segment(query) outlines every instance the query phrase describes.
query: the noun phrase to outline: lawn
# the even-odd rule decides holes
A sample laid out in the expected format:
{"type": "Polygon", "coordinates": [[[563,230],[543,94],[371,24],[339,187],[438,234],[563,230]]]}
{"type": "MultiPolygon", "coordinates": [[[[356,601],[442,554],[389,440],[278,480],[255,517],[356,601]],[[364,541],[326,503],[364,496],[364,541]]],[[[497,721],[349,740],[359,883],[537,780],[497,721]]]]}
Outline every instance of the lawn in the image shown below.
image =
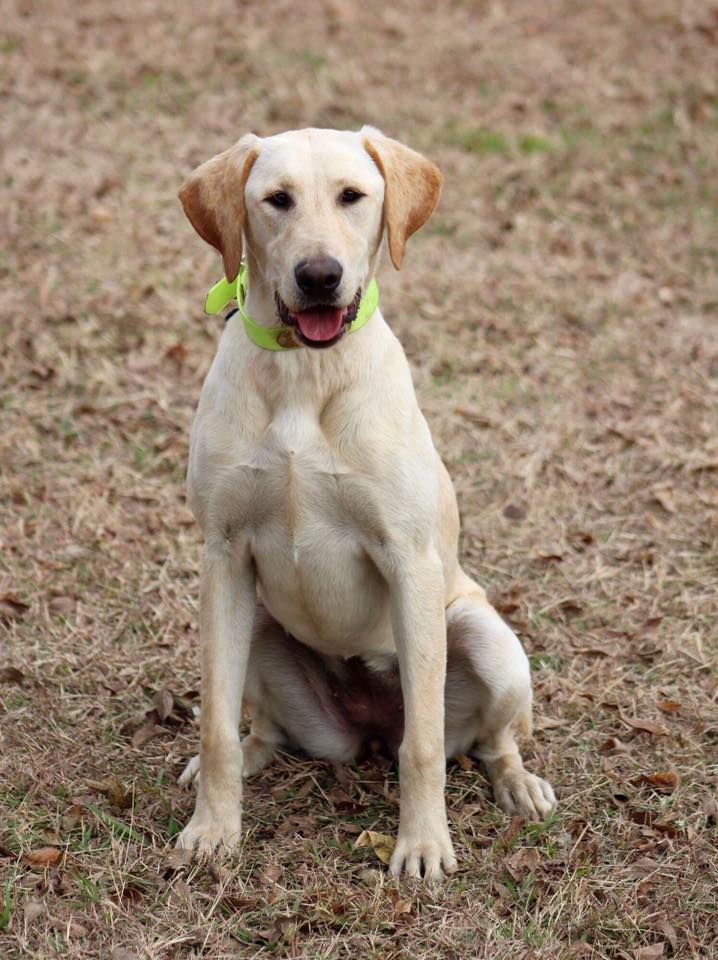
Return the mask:
{"type": "Polygon", "coordinates": [[[8,0],[0,25],[1,146],[0,355],[0,957],[141,960],[252,958],[653,960],[718,956],[718,659],[718,9],[711,2],[549,0],[539,5],[510,0],[244,2],[8,0]],[[175,192],[188,171],[250,129],[260,134],[306,125],[356,128],[369,121],[435,159],[446,177],[438,212],[410,244],[401,274],[385,263],[379,275],[383,312],[405,344],[422,405],[460,496],[463,561],[521,637],[534,667],[536,733],[526,748],[529,766],[552,780],[560,801],[555,816],[539,826],[508,819],[495,807],[480,767],[467,757],[449,767],[447,798],[460,872],[438,888],[390,879],[371,847],[355,846],[363,829],[393,833],[399,808],[396,772],[380,763],[345,768],[283,755],[246,787],[243,852],[229,861],[195,865],[172,851],[172,840],[191,813],[194,800],[175,781],[198,742],[198,532],[183,498],[188,429],[222,323],[202,315],[203,294],[220,275],[220,261],[185,222],[175,192]]]}

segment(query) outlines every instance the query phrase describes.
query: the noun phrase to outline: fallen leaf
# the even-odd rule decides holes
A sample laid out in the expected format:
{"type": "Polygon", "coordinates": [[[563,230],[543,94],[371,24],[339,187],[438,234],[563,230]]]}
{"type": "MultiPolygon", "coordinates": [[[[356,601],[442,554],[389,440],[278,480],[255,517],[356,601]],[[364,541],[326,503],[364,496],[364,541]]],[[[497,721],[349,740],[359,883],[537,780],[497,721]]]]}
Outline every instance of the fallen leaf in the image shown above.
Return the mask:
{"type": "Polygon", "coordinates": [[[64,596],[55,596],[49,600],[48,605],[49,612],[54,615],[62,616],[69,618],[75,610],[76,602],[72,597],[64,596]]]}
{"type": "Polygon", "coordinates": [[[643,857],[627,867],[627,872],[634,877],[647,877],[660,871],[661,867],[660,863],[648,857],[643,857]]]}
{"type": "Polygon", "coordinates": [[[413,899],[400,899],[395,902],[393,911],[395,916],[400,916],[411,913],[413,905],[413,899]]]}
{"type": "Polygon", "coordinates": [[[618,752],[629,753],[631,748],[630,745],[615,737],[611,736],[604,741],[599,748],[600,753],[618,752]]]}
{"type": "Polygon", "coordinates": [[[39,901],[30,900],[25,904],[24,911],[24,919],[26,924],[28,925],[34,922],[38,919],[46,914],[47,910],[45,904],[39,901]]]}
{"type": "Polygon", "coordinates": [[[87,814],[87,808],[83,805],[78,803],[74,803],[66,809],[61,818],[61,823],[64,830],[71,830],[79,825],[87,814]]]}
{"type": "Polygon", "coordinates": [[[112,948],[110,955],[110,960],[139,960],[138,955],[124,947],[120,946],[117,946],[112,948]]]}
{"type": "Polygon", "coordinates": [[[462,754],[455,754],[453,758],[464,771],[472,771],[475,769],[475,765],[472,759],[466,755],[462,754]]]}
{"type": "Polygon", "coordinates": [[[567,725],[571,722],[565,718],[558,718],[543,716],[539,716],[534,723],[534,729],[539,730],[546,730],[559,728],[567,725]]]}
{"type": "Polygon", "coordinates": [[[160,722],[164,722],[170,714],[174,706],[174,699],[172,693],[166,688],[156,692],[154,696],[153,701],[160,722]]]}
{"type": "Polygon", "coordinates": [[[658,919],[655,924],[657,930],[664,935],[670,944],[672,950],[675,954],[678,948],[678,937],[675,929],[667,919],[658,919]]]}
{"type": "Polygon", "coordinates": [[[24,674],[18,669],[14,667],[4,667],[0,669],[0,683],[12,683],[21,684],[24,679],[24,674]]]}
{"type": "Polygon", "coordinates": [[[665,490],[654,490],[652,499],[665,511],[671,514],[675,513],[677,508],[669,491],[665,490]]]}
{"type": "Polygon", "coordinates": [[[282,869],[277,863],[271,863],[266,866],[262,872],[263,879],[273,883],[278,882],[282,874],[282,869]]]}
{"type": "Polygon", "coordinates": [[[117,778],[113,776],[98,781],[92,780],[85,780],[86,784],[91,788],[107,796],[112,806],[122,809],[126,809],[130,807],[132,803],[132,792],[125,787],[117,778]]]}
{"type": "Polygon", "coordinates": [[[646,732],[656,736],[667,736],[669,731],[657,724],[651,721],[642,719],[635,717],[627,717],[621,714],[621,718],[626,724],[635,729],[646,732]]]}
{"type": "Polygon", "coordinates": [[[23,856],[24,862],[33,869],[43,869],[56,866],[60,861],[62,856],[62,852],[59,848],[51,846],[46,846],[37,849],[23,856]]]}
{"type": "Polygon", "coordinates": [[[358,825],[347,821],[343,821],[337,824],[339,829],[346,833],[351,834],[359,834],[362,832],[362,828],[358,825]]]}
{"type": "Polygon", "coordinates": [[[355,848],[360,848],[370,846],[379,860],[385,864],[389,864],[395,847],[395,839],[387,835],[373,831],[368,830],[364,830],[357,839],[355,843],[355,848]]]}
{"type": "Polygon", "coordinates": [[[189,867],[193,859],[193,851],[185,848],[175,847],[166,854],[163,861],[163,874],[165,879],[169,879],[173,874],[189,867]]]}
{"type": "Polygon", "coordinates": [[[532,873],[540,864],[540,855],[538,850],[534,847],[518,847],[503,863],[515,881],[519,881],[523,875],[532,873]]]}
{"type": "Polygon", "coordinates": [[[657,702],[658,709],[667,714],[674,714],[680,711],[682,707],[682,703],[672,700],[661,700],[657,702]]]}
{"type": "Polygon", "coordinates": [[[509,848],[522,829],[524,824],[524,820],[521,816],[515,815],[511,819],[506,829],[499,835],[498,839],[501,845],[505,848],[509,848]]]}
{"type": "Polygon", "coordinates": [[[164,732],[162,728],[150,721],[137,729],[132,736],[132,743],[133,747],[138,748],[142,747],[155,737],[164,732]]]}
{"type": "Polygon", "coordinates": [[[59,932],[63,933],[66,937],[71,939],[85,937],[88,933],[88,929],[84,926],[72,920],[67,920],[60,918],[50,916],[48,919],[49,926],[59,932]]]}
{"type": "Polygon", "coordinates": [[[29,609],[29,604],[23,601],[14,593],[10,592],[6,592],[0,596],[0,622],[9,622],[23,619],[29,609]]]}
{"type": "Polygon", "coordinates": [[[718,821],[718,804],[713,796],[704,796],[702,803],[702,811],[706,819],[707,826],[715,826],[718,821]]]}
{"type": "Polygon", "coordinates": [[[180,367],[184,364],[187,354],[187,350],[183,342],[178,341],[167,349],[165,352],[165,358],[172,360],[180,367]]]}
{"type": "Polygon", "coordinates": [[[665,944],[663,941],[652,945],[637,948],[634,954],[634,960],[656,960],[663,956],[665,944]]]}
{"type": "Polygon", "coordinates": [[[677,773],[670,771],[664,771],[649,775],[643,774],[631,781],[637,785],[644,784],[649,785],[659,792],[669,794],[673,792],[679,784],[680,779],[677,773]]]}
{"type": "Polygon", "coordinates": [[[618,651],[617,650],[597,645],[594,646],[575,648],[575,652],[578,654],[597,656],[613,657],[617,656],[618,651]]]}

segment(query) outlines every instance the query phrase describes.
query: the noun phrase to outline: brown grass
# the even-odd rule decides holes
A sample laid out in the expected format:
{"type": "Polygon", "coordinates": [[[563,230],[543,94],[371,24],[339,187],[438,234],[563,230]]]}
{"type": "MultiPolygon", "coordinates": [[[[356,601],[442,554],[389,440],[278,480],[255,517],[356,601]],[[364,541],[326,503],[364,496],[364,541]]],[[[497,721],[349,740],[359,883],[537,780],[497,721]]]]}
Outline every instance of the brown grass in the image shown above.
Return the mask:
{"type": "Polygon", "coordinates": [[[710,2],[446,2],[171,3],[167,0],[71,3],[18,0],[5,4],[0,32],[2,176],[2,525],[0,695],[3,711],[0,768],[0,954],[4,957],[135,958],[600,958],[715,957],[718,941],[716,894],[718,467],[718,11],[710,2]],[[562,802],[554,821],[535,827],[507,821],[493,805],[482,773],[468,761],[449,770],[448,803],[462,872],[438,890],[388,880],[369,848],[353,849],[360,829],[394,830],[397,809],[396,775],[380,766],[345,769],[283,757],[247,787],[244,854],[230,864],[196,868],[173,860],[167,845],[193,806],[174,779],[197,744],[197,533],[182,499],[188,426],[220,325],[201,316],[202,297],[221,267],[184,222],[174,192],[188,170],[250,128],[262,133],[307,124],[355,127],[369,120],[438,160],[447,181],[439,212],[411,244],[403,273],[381,272],[384,311],[405,342],[423,405],[461,496],[465,560],[519,632],[534,662],[538,725],[529,760],[556,784],[562,802]]]}

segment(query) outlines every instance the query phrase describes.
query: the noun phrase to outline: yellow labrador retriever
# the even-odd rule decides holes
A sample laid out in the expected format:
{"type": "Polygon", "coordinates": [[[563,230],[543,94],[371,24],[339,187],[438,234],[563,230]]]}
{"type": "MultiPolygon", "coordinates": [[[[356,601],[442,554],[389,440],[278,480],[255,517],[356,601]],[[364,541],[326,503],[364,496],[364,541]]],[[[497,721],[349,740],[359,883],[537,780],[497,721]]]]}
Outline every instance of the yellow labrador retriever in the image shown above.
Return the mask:
{"type": "Polygon", "coordinates": [[[532,727],[529,665],[518,639],[487,601],[484,590],[461,570],[457,557],[459,520],[453,487],[420,411],[403,349],[376,306],[374,276],[384,231],[393,265],[400,268],[408,238],[427,221],[439,197],[441,176],[433,162],[367,126],[358,132],[306,129],[261,139],[251,134],[195,170],[179,192],[186,213],[198,234],[221,252],[227,281],[241,274],[240,309],[227,323],[201,395],[191,437],[187,495],[205,538],[201,580],[202,709],[200,755],[191,760],[180,781],[199,781],[195,811],[178,844],[204,852],[236,844],[240,837],[242,778],[260,770],[282,743],[332,761],[348,761],[383,743],[398,756],[401,791],[399,829],[390,871],[435,879],[456,866],[445,810],[445,761],[451,754],[473,752],[486,766],[497,801],[507,812],[543,819],[556,803],[551,786],[525,770],[514,736],[532,727]],[[240,714],[243,700],[251,715],[251,733],[240,743],[240,714]]]}

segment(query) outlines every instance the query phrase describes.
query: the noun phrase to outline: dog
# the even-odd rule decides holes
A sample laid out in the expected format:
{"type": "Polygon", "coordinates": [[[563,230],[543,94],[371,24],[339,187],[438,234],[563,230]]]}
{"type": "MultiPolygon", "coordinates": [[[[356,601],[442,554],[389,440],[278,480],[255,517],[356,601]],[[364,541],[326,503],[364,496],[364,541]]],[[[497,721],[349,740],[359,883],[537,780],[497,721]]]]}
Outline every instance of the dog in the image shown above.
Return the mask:
{"type": "Polygon", "coordinates": [[[374,275],[385,235],[393,267],[401,267],[407,241],[429,218],[438,200],[442,175],[430,160],[369,126],[357,132],[308,129],[266,137],[248,135],[192,172],[178,194],[196,233],[220,252],[228,289],[236,290],[241,310],[228,320],[203,387],[191,434],[187,488],[189,503],[205,537],[200,582],[201,691],[200,750],[179,779],[184,785],[199,780],[195,809],[177,844],[203,853],[234,847],[240,839],[242,780],[264,767],[281,744],[330,761],[349,762],[381,744],[398,757],[401,797],[397,840],[390,864],[391,873],[435,879],[457,868],[444,805],[446,757],[470,752],[484,763],[498,804],[509,813],[543,820],[557,802],[550,784],[524,769],[515,735],[530,733],[532,695],[528,660],[515,634],[487,601],[485,591],[460,568],[457,553],[459,518],[453,487],[420,411],[403,349],[377,308],[374,275]],[[251,719],[251,731],[240,743],[240,721],[243,702],[251,719]]]}

